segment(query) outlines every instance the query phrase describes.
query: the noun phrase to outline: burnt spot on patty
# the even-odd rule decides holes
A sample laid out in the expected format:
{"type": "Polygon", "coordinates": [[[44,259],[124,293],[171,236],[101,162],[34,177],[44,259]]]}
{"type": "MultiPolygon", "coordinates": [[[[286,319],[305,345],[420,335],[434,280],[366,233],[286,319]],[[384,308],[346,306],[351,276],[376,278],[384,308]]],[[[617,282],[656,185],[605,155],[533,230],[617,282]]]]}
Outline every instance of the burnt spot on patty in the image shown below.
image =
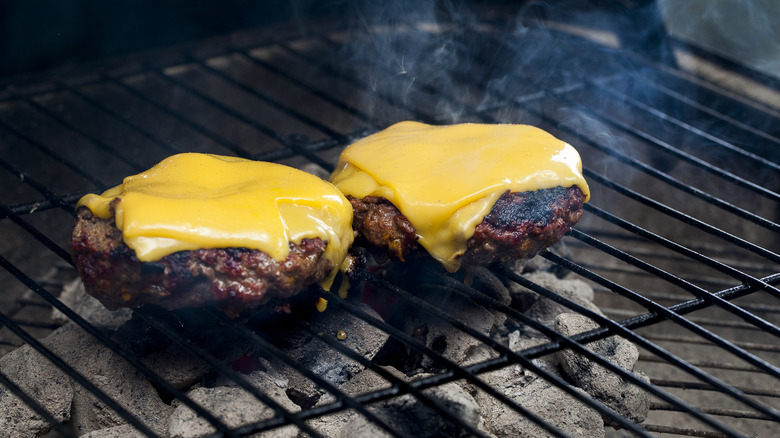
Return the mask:
{"type": "Polygon", "coordinates": [[[290,252],[286,259],[278,262],[262,251],[244,248],[218,248],[176,252],[153,262],[143,262],[137,259],[133,250],[124,244],[121,231],[116,228],[113,218],[105,219],[97,218],[86,206],[77,209],[77,219],[71,237],[71,255],[80,273],[87,292],[102,302],[107,308],[134,307],[149,303],[168,309],[216,305],[233,317],[247,309],[263,305],[274,305],[293,296],[302,290],[325,279],[336,267],[323,256],[327,243],[319,238],[304,239],[298,244],[290,243],[290,252]]]}
{"type": "Polygon", "coordinates": [[[567,195],[567,189],[560,187],[532,192],[516,193],[506,192],[501,196],[484,220],[494,226],[499,228],[516,227],[519,223],[528,222],[542,226],[555,216],[555,207],[560,204],[560,199],[567,195]]]}
{"type": "MultiPolygon", "coordinates": [[[[467,242],[467,249],[460,259],[463,265],[484,265],[499,261],[530,258],[560,240],[581,217],[584,195],[577,186],[566,188],[562,187],[515,193],[507,191],[498,200],[489,213],[475,229],[475,233],[467,242]]],[[[386,199],[372,196],[360,199],[348,197],[354,208],[353,228],[356,232],[358,241],[363,241],[373,246],[386,248],[390,255],[402,260],[420,253],[414,228],[400,211],[386,199]]]]}
{"type": "Polygon", "coordinates": [[[475,229],[475,233],[467,242],[467,250],[461,257],[463,265],[482,265],[514,259],[525,259],[533,257],[543,250],[559,241],[580,219],[585,196],[577,186],[568,188],[559,187],[528,192],[514,193],[506,192],[498,200],[491,211],[475,229]]]}

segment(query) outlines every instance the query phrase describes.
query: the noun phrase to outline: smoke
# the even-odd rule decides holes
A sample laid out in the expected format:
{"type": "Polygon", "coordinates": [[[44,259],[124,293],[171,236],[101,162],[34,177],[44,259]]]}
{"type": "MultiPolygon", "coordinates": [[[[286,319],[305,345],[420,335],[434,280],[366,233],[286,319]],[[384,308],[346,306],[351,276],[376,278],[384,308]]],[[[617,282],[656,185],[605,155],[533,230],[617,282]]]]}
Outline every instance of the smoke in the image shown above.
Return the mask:
{"type": "MultiPolygon", "coordinates": [[[[582,2],[523,2],[516,5],[491,2],[487,8],[479,2],[459,1],[402,0],[395,2],[362,2],[354,5],[349,15],[354,16],[334,62],[342,68],[348,68],[368,92],[363,106],[370,116],[388,124],[405,118],[440,124],[470,121],[495,122],[523,122],[511,102],[522,102],[533,107],[540,93],[583,82],[583,77],[603,77],[620,73],[635,75],[642,67],[625,59],[615,61],[615,52],[622,49],[614,34],[630,27],[631,45],[641,45],[652,39],[651,31],[658,32],[658,15],[656,9],[629,11],[581,5],[582,2]],[[636,22],[652,17],[645,25],[637,27],[636,22]],[[563,30],[581,33],[576,36],[568,35],[563,30]],[[595,54],[587,57],[575,56],[587,52],[595,54]],[[582,38],[583,33],[594,38],[582,38]]],[[[659,45],[657,52],[667,52],[659,45]]]]}
{"type": "Polygon", "coordinates": [[[362,106],[373,117],[387,124],[403,119],[413,119],[441,123],[453,123],[463,120],[465,112],[464,96],[453,95],[453,90],[464,89],[458,82],[473,61],[466,41],[450,31],[456,28],[470,28],[478,24],[473,2],[403,0],[394,2],[358,2],[352,9],[354,20],[347,32],[346,44],[341,47],[335,62],[340,66],[347,66],[368,93],[362,106]]]}

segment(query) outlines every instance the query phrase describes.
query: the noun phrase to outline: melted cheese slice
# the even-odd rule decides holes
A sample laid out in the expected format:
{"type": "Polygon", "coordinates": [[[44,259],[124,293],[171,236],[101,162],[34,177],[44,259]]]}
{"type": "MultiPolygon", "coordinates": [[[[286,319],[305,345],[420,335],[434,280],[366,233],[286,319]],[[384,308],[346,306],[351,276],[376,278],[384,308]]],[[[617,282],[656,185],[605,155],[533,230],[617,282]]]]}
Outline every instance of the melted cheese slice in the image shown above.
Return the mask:
{"type": "MultiPolygon", "coordinates": [[[[338,268],[342,264],[353,239],[351,226],[352,210],[350,203],[333,185],[305,172],[278,164],[252,161],[234,157],[191,153],[185,153],[169,157],[147,171],[124,179],[122,184],[108,190],[101,195],[87,194],[77,204],[86,206],[98,217],[107,219],[113,216],[127,246],[134,250],[140,261],[154,261],[177,251],[227,247],[256,249],[267,253],[276,261],[283,261],[289,253],[290,242],[298,244],[302,239],[318,237],[328,242],[324,256],[338,268]],[[113,199],[119,199],[112,207],[113,199]]],[[[337,268],[323,284],[329,287],[337,268]]]]}
{"type": "Polygon", "coordinates": [[[400,122],[385,130],[360,140],[345,149],[341,155],[337,169],[329,179],[345,194],[358,198],[377,196],[388,199],[406,216],[417,232],[420,244],[452,273],[460,267],[458,258],[467,248],[466,243],[500,196],[508,190],[514,192],[531,191],[559,186],[568,187],[575,185],[581,188],[587,200],[589,196],[588,186],[582,175],[580,156],[573,147],[538,128],[526,125],[465,124],[445,126],[433,126],[415,122],[400,122]]]}

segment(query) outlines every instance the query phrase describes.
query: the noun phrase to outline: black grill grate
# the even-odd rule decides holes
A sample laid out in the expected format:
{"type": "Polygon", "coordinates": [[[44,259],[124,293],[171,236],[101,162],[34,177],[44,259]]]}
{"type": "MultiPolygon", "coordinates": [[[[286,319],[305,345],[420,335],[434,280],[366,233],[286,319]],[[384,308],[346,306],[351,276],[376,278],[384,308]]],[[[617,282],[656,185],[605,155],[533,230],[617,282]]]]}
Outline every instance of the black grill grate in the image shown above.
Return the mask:
{"type": "MultiPolygon", "coordinates": [[[[116,65],[97,65],[21,88],[8,86],[0,102],[0,143],[3,192],[0,198],[0,280],[7,290],[0,313],[2,354],[29,344],[139,431],[153,437],[156,433],[131,409],[120,405],[39,340],[58,325],[49,322],[49,309],[56,309],[130,363],[166,395],[192,408],[225,436],[239,436],[292,424],[310,436],[319,436],[310,420],[353,408],[392,436],[405,434],[369,409],[376,402],[410,393],[465,434],[486,435],[422,390],[464,379],[557,437],[566,435],[554,425],[483,381],[483,373],[518,364],[589,406],[632,435],[769,436],[778,424],[778,335],[780,248],[777,110],[678,69],[537,24],[517,27],[495,22],[435,26],[422,20],[390,27],[367,25],[356,30],[325,26],[303,38],[291,32],[273,38],[246,32],[231,39],[164,51],[158,57],[131,57],[116,65]],[[295,413],[287,411],[219,357],[153,311],[138,309],[135,316],[209,364],[213,374],[228,378],[277,412],[273,419],[233,429],[155,373],[134,352],[90,324],[57,299],[61,286],[76,276],[66,248],[76,200],[85,193],[101,191],[119,182],[120,177],[144,170],[171,153],[189,151],[220,153],[332,171],[339,150],[355,139],[404,118],[436,123],[471,121],[532,123],[579,147],[594,195],[579,226],[565,238],[571,257],[545,251],[543,258],[591,284],[605,317],[512,271],[496,268],[493,273],[507,283],[514,282],[598,323],[602,327],[569,338],[457,279],[434,271],[424,272],[463,299],[504,314],[549,337],[549,342],[516,352],[385,277],[361,270],[352,281],[369,283],[436,320],[442,320],[489,347],[496,357],[471,365],[456,365],[411,335],[324,290],[330,306],[363,321],[432,360],[442,372],[411,382],[402,380],[313,327],[307,319],[291,316],[289,323],[383,377],[390,386],[354,398],[294,360],[251,327],[212,312],[208,317],[264,356],[277,358],[335,397],[335,401],[295,413]],[[534,361],[569,347],[652,394],[650,417],[641,425],[632,422],[534,361]],[[587,349],[588,343],[617,334],[641,348],[637,368],[647,371],[651,384],[587,349]]],[[[0,384],[44,417],[63,437],[75,434],[54,420],[31,394],[0,371],[0,384]]]]}

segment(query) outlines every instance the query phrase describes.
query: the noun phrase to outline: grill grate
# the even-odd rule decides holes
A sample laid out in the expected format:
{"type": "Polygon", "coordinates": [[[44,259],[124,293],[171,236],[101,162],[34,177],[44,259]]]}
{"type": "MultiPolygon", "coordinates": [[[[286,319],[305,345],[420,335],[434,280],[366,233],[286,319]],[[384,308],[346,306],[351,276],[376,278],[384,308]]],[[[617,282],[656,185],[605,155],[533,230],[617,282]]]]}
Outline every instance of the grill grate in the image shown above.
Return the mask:
{"type": "MultiPolygon", "coordinates": [[[[0,304],[0,354],[27,344],[143,434],[158,435],[131,407],[123,406],[40,340],[57,327],[48,314],[54,308],[125,360],[163,394],[194,410],[225,436],[241,436],[291,425],[312,436],[321,436],[312,421],[350,408],[393,437],[407,434],[369,409],[376,403],[410,393],[465,435],[486,435],[424,390],[464,380],[557,437],[566,433],[485,381],[484,374],[517,364],[579,400],[633,436],[769,436],[780,421],[780,392],[772,389],[780,375],[777,341],[780,288],[778,154],[777,110],[706,80],[621,50],[535,24],[515,27],[488,21],[458,27],[421,21],[348,30],[333,24],[301,38],[292,31],[272,38],[250,32],[190,47],[169,49],[154,57],[131,57],[116,65],[97,65],[22,87],[8,86],[0,99],[0,180],[5,189],[0,198],[0,278],[7,291],[0,304]],[[83,193],[98,192],[176,152],[191,151],[230,154],[330,172],[343,145],[404,118],[433,123],[471,121],[532,123],[579,147],[593,195],[582,221],[565,239],[572,256],[543,252],[544,259],[592,285],[604,316],[510,270],[496,267],[492,273],[508,284],[515,283],[598,323],[599,328],[573,336],[563,335],[455,277],[421,267],[421,272],[463,299],[504,315],[547,336],[549,342],[516,352],[394,281],[363,269],[354,274],[353,283],[366,283],[475,339],[495,353],[491,359],[468,365],[456,364],[410,334],[367,312],[354,302],[320,290],[330,306],[364,322],[434,362],[441,372],[412,381],[402,379],[319,330],[306,318],[290,315],[288,323],[382,377],[388,386],[354,397],[290,357],[250,323],[232,321],[215,311],[204,316],[265,357],[281,361],[334,397],[334,401],[292,413],[189,334],[152,309],[137,309],[134,316],[209,365],[212,375],[230,380],[276,412],[273,418],[234,429],[149,368],[137,354],[88,322],[57,298],[61,287],[76,276],[66,249],[76,201],[83,193]],[[540,365],[537,360],[570,348],[651,394],[651,413],[644,423],[636,424],[540,365]],[[640,348],[638,368],[648,373],[650,383],[587,348],[593,342],[614,335],[627,339],[640,348]]],[[[76,436],[0,368],[0,387],[19,397],[63,436],[76,436]]]]}

